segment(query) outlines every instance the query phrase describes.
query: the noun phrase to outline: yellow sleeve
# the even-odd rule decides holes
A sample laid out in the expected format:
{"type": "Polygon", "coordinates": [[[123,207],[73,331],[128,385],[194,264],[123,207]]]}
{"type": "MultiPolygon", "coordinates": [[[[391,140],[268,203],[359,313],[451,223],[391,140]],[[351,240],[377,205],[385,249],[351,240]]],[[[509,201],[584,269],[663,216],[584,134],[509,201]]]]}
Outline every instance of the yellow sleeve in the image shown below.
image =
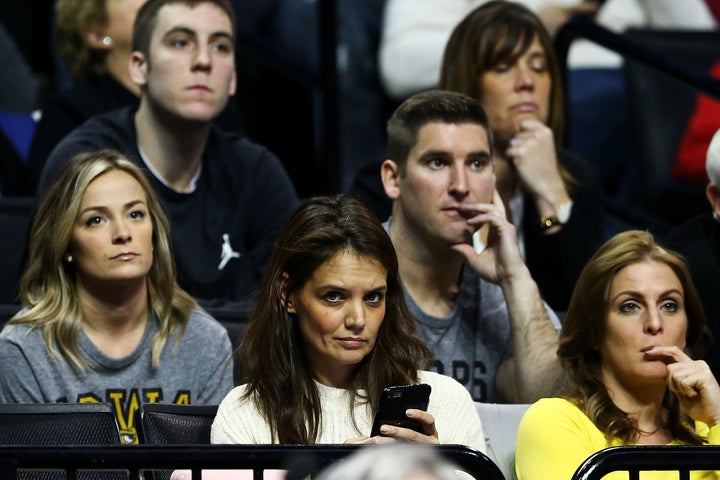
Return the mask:
{"type": "Polygon", "coordinates": [[[518,480],[547,480],[570,479],[582,462],[593,453],[607,446],[604,436],[578,408],[566,400],[558,398],[549,398],[539,400],[531,406],[523,417],[518,428],[516,451],[516,469],[518,480]]]}
{"type": "Polygon", "coordinates": [[[697,421],[699,422],[695,422],[695,429],[696,433],[702,437],[706,438],[709,445],[720,445],[720,423],[710,428],[708,428],[707,424],[697,421]]]}

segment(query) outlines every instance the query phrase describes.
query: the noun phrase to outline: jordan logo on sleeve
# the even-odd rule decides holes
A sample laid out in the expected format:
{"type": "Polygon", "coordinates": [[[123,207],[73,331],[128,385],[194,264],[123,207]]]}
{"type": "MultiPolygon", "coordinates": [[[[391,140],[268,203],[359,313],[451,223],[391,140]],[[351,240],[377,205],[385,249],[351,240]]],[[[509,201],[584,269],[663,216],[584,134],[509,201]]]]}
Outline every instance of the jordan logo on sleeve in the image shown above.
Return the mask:
{"type": "Polygon", "coordinates": [[[218,266],[218,270],[223,270],[229,261],[233,258],[239,258],[240,254],[232,249],[229,239],[229,236],[226,232],[223,236],[223,243],[221,251],[221,258],[220,262],[218,266]]]}

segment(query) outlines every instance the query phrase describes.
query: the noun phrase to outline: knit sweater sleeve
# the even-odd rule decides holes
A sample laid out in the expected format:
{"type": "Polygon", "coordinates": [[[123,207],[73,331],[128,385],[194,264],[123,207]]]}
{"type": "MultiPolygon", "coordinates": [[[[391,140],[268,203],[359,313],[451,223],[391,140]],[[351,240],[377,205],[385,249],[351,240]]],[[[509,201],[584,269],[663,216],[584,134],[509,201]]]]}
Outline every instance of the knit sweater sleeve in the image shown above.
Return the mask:
{"type": "Polygon", "coordinates": [[[242,398],[246,391],[246,384],[232,389],[220,404],[211,431],[211,443],[216,444],[268,444],[273,443],[271,433],[267,423],[252,399],[242,398]]]}
{"type": "Polygon", "coordinates": [[[458,382],[450,377],[427,371],[420,371],[420,382],[429,384],[432,388],[428,410],[434,417],[439,436],[439,443],[444,444],[458,444],[465,445],[486,453],[483,428],[473,401],[468,391],[458,382]]]}

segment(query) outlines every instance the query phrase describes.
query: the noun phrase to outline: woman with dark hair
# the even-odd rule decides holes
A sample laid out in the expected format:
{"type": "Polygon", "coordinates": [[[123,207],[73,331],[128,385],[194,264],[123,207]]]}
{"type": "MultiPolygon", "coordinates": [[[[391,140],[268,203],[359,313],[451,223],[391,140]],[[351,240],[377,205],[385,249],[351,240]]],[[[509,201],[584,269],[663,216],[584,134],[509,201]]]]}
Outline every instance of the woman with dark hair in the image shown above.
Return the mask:
{"type": "Polygon", "coordinates": [[[103,150],[75,155],[67,164],[43,198],[30,230],[28,264],[20,280],[21,311],[9,321],[0,334],[0,403],[112,402],[124,443],[137,443],[133,415],[140,403],[170,402],[174,403],[217,404],[232,387],[231,345],[225,328],[205,312],[190,295],[178,286],[171,247],[169,222],[154,191],[141,169],[115,150],[103,150]]]}
{"type": "MultiPolygon", "coordinates": [[[[679,256],[662,248],[647,231],[625,231],[608,240],[590,260],[579,277],[561,333],[558,356],[569,380],[564,397],[539,400],[528,409],[519,426],[516,453],[516,469],[520,480],[568,479],[584,460],[598,450],[616,445],[691,444],[720,444],[720,387],[705,362],[691,360],[703,353],[709,337],[701,304],[687,267],[679,256]]],[[[676,478],[676,472],[657,472],[652,479],[676,478]]],[[[715,472],[695,472],[691,478],[717,478],[715,472]]]]}
{"type": "Polygon", "coordinates": [[[527,265],[540,288],[543,298],[557,311],[566,311],[576,279],[584,264],[605,238],[602,190],[596,174],[590,164],[560,149],[564,127],[562,83],[551,39],[538,16],[522,4],[496,0],[487,3],[470,12],[455,28],[446,46],[438,88],[466,94],[479,101],[488,115],[496,147],[493,154],[498,191],[518,232],[527,265]]]}
{"type": "Polygon", "coordinates": [[[308,200],[291,217],[275,246],[258,294],[256,307],[239,350],[239,359],[247,383],[234,389],[221,403],[212,430],[212,443],[383,443],[390,437],[418,443],[460,443],[485,451],[483,431],[471,397],[464,387],[449,377],[419,369],[430,361],[430,352],[414,334],[414,321],[406,306],[393,244],[374,214],[358,201],[348,196],[319,197],[308,200]],[[408,409],[407,415],[423,424],[421,432],[389,425],[383,426],[382,435],[368,438],[380,394],[385,387],[426,382],[432,389],[427,410],[408,409]]]}

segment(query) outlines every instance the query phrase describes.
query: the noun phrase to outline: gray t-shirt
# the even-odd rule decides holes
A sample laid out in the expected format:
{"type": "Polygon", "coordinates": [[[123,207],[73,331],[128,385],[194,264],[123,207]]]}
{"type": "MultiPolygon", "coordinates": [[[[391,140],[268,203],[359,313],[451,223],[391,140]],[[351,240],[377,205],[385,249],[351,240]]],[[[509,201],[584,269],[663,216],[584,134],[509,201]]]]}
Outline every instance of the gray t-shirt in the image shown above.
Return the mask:
{"type": "Polygon", "coordinates": [[[466,265],[463,272],[456,304],[452,312],[446,317],[436,317],[426,314],[405,289],[405,296],[410,310],[416,321],[416,333],[431,350],[436,360],[431,370],[450,376],[466,387],[475,401],[488,402],[501,402],[495,388],[495,374],[500,364],[513,356],[513,347],[511,327],[506,304],[501,287],[481,279],[466,265]]]}
{"type": "MultiPolygon", "coordinates": [[[[452,312],[447,317],[436,317],[429,315],[420,308],[405,288],[405,297],[410,311],[416,321],[416,334],[432,352],[436,360],[431,370],[453,377],[469,391],[474,401],[500,403],[504,402],[495,389],[495,378],[498,367],[514,355],[512,331],[506,302],[502,290],[499,286],[481,279],[469,266],[465,264],[463,271],[456,303],[452,312]]],[[[561,325],[556,315],[546,303],[545,308],[557,332],[559,332],[561,325]]],[[[389,233],[390,219],[382,224],[389,233]]]]}
{"type": "Polygon", "coordinates": [[[123,443],[137,443],[134,415],[140,403],[218,404],[233,387],[233,369],[231,344],[225,328],[216,320],[204,312],[192,311],[184,333],[176,349],[177,328],[170,336],[162,352],[159,367],[151,368],[151,344],[158,327],[151,317],[137,349],[124,358],[112,358],[101,352],[81,329],[78,341],[80,352],[90,365],[89,369],[77,372],[62,356],[52,357],[44,342],[41,329],[30,330],[27,325],[7,325],[0,333],[0,403],[43,403],[110,402],[115,410],[123,443]]]}

